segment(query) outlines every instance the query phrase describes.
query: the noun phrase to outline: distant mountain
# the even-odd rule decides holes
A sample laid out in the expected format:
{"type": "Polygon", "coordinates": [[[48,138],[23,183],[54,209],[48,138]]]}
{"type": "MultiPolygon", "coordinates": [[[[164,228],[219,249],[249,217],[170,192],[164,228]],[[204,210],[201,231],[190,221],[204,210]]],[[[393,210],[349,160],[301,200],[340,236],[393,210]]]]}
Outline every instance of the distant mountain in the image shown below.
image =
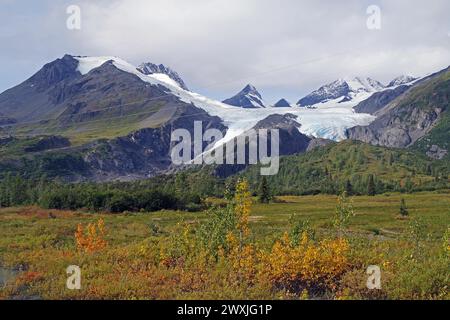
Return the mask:
{"type": "Polygon", "coordinates": [[[290,103],[286,100],[283,98],[281,99],[276,103],[275,103],[273,107],[281,108],[286,107],[291,107],[290,103]]]}
{"type": "Polygon", "coordinates": [[[146,75],[152,75],[156,76],[161,75],[165,75],[169,77],[171,79],[179,86],[184,90],[188,90],[188,88],[183,80],[179,75],[179,74],[168,67],[167,67],[162,64],[157,65],[149,62],[140,65],[137,69],[139,71],[146,75]]]}
{"type": "Polygon", "coordinates": [[[370,78],[363,78],[357,77],[352,79],[339,79],[333,82],[323,86],[299,100],[297,104],[300,106],[311,106],[319,103],[323,103],[331,100],[338,99],[342,102],[350,101],[358,95],[376,92],[384,89],[384,86],[379,82],[370,78]]]}
{"type": "Polygon", "coordinates": [[[413,83],[386,88],[380,83],[371,79],[338,80],[315,91],[300,101],[311,103],[327,102],[330,107],[315,111],[302,108],[288,108],[289,102],[282,98],[273,108],[267,108],[260,94],[254,86],[248,85],[235,96],[222,103],[185,89],[175,73],[162,65],[146,64],[138,68],[117,57],[80,57],[67,55],[47,64],[26,81],[0,94],[0,175],[11,167],[30,175],[44,172],[51,176],[71,176],[68,180],[91,180],[100,181],[117,179],[126,180],[139,179],[174,170],[170,160],[170,135],[173,130],[182,128],[192,132],[194,121],[203,121],[204,129],[214,128],[223,133],[226,139],[234,139],[253,128],[280,129],[281,154],[300,153],[328,143],[328,139],[339,141],[348,138],[389,146],[402,147],[417,146],[431,157],[442,158],[447,154],[448,146],[448,93],[448,70],[413,83]],[[336,112],[334,106],[343,106],[336,112]]]}
{"type": "Polygon", "coordinates": [[[264,108],[266,107],[264,103],[261,95],[253,85],[249,84],[237,94],[231,98],[224,100],[223,103],[234,106],[245,108],[264,108]]]}
{"type": "Polygon", "coordinates": [[[408,84],[418,79],[418,78],[408,75],[402,75],[392,80],[387,86],[388,88],[402,85],[408,84]]]}

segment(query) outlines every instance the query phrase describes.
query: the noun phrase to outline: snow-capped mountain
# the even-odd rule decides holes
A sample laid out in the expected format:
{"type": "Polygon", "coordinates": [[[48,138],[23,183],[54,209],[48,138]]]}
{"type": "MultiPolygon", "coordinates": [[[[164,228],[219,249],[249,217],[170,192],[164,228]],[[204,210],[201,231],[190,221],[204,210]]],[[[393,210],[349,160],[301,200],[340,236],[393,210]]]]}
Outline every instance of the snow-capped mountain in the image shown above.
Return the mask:
{"type": "Polygon", "coordinates": [[[272,106],[278,108],[291,107],[291,104],[285,99],[283,98],[281,99],[276,103],[272,106]]]}
{"type": "Polygon", "coordinates": [[[245,108],[264,108],[266,107],[261,95],[256,88],[252,84],[248,84],[244,89],[234,96],[230,98],[223,101],[223,103],[234,106],[245,108]]]}
{"type": "Polygon", "coordinates": [[[0,111],[6,117],[16,119],[19,123],[39,120],[54,119],[64,123],[73,118],[80,122],[78,127],[85,121],[100,119],[110,123],[110,117],[127,117],[126,121],[135,121],[126,114],[134,115],[137,111],[139,116],[133,126],[144,129],[147,125],[158,124],[175,110],[171,104],[184,103],[205,111],[209,116],[219,118],[227,129],[223,140],[217,143],[223,143],[253,128],[257,123],[274,114],[283,115],[290,113],[297,117],[297,122],[301,125],[298,129],[301,133],[309,136],[341,141],[346,138],[345,133],[346,129],[359,125],[367,125],[376,118],[371,115],[353,112],[354,102],[335,104],[330,101],[330,108],[309,109],[305,108],[265,108],[261,96],[254,87],[249,85],[243,90],[244,96],[248,95],[252,100],[251,108],[236,107],[184,89],[168,77],[160,77],[161,73],[147,75],[140,71],[133,65],[119,58],[110,56],[92,57],[83,57],[67,55],[48,64],[30,79],[0,95],[0,111]],[[149,115],[146,111],[162,104],[167,103],[156,115],[149,115]],[[98,101],[108,102],[99,106],[98,101]]]}
{"type": "Polygon", "coordinates": [[[188,89],[185,83],[178,73],[162,64],[157,65],[149,62],[140,65],[137,69],[139,71],[146,75],[153,75],[154,77],[158,77],[164,82],[170,82],[179,86],[184,90],[188,90],[188,89]]]}
{"type": "Polygon", "coordinates": [[[317,100],[312,108],[288,108],[289,102],[282,98],[274,107],[266,108],[261,96],[254,86],[248,85],[235,97],[241,106],[249,105],[252,107],[237,107],[224,103],[184,89],[165,73],[143,70],[115,56],[85,57],[67,55],[49,63],[27,80],[0,94],[0,135],[9,135],[17,127],[27,135],[49,135],[48,128],[52,128],[51,133],[76,139],[88,132],[89,136],[83,150],[85,164],[98,176],[107,179],[132,175],[149,176],[168,169],[171,163],[169,158],[171,132],[179,128],[186,129],[193,135],[195,121],[201,121],[203,129],[212,128],[219,130],[225,136],[215,143],[217,147],[256,128],[280,128],[281,150],[285,150],[286,154],[301,152],[316,138],[338,141],[351,138],[390,145],[406,145],[390,143],[394,140],[405,141],[404,129],[414,139],[423,135],[433,122],[440,110],[436,109],[430,117],[421,110],[413,113],[407,112],[411,119],[406,129],[403,123],[393,120],[403,109],[390,114],[394,102],[402,106],[402,99],[392,101],[418,87],[428,79],[435,79],[448,70],[395,87],[384,87],[378,82],[369,78],[336,81],[312,93],[309,98],[317,100]],[[107,133],[111,139],[105,142],[113,157],[91,142],[103,137],[105,129],[115,128],[107,133]],[[414,116],[419,116],[424,124],[423,128],[416,129],[414,116]],[[386,114],[388,118],[381,118],[380,114],[386,114]],[[77,131],[71,130],[76,125],[77,131]]]}
{"type": "Polygon", "coordinates": [[[352,79],[339,79],[333,82],[323,86],[304,97],[298,101],[297,105],[302,106],[310,106],[336,99],[340,100],[337,102],[348,102],[358,97],[383,90],[385,87],[379,82],[370,78],[356,77],[352,79]]]}
{"type": "Polygon", "coordinates": [[[392,80],[387,86],[388,88],[407,84],[408,84],[418,79],[419,78],[409,75],[402,75],[392,80]]]}

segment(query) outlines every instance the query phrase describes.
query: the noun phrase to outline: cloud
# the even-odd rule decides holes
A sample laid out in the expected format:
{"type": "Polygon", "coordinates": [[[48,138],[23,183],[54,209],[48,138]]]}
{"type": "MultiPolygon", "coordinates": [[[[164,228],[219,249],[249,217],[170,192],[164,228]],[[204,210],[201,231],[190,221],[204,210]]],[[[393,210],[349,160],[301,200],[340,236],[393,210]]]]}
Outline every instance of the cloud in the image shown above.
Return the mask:
{"type": "Polygon", "coordinates": [[[27,2],[6,2],[7,8],[0,15],[8,23],[5,31],[0,32],[0,42],[9,44],[2,56],[0,66],[11,77],[1,80],[0,87],[17,84],[12,81],[34,70],[41,64],[66,52],[87,55],[117,55],[135,64],[145,61],[167,64],[179,72],[192,89],[220,99],[231,96],[248,82],[258,87],[268,101],[273,101],[283,97],[295,101],[304,94],[322,84],[339,77],[360,75],[373,77],[385,82],[400,74],[422,75],[447,66],[450,60],[450,24],[447,17],[450,7],[448,0],[437,0],[426,2],[418,0],[374,1],[348,0],[344,1],[252,0],[137,0],[91,1],[76,1],[42,2],[39,8],[30,8],[27,2]],[[82,11],[82,31],[70,31],[65,28],[66,8],[70,4],[78,4],[82,11]],[[366,9],[371,3],[381,7],[381,30],[368,30],[366,9]]]}

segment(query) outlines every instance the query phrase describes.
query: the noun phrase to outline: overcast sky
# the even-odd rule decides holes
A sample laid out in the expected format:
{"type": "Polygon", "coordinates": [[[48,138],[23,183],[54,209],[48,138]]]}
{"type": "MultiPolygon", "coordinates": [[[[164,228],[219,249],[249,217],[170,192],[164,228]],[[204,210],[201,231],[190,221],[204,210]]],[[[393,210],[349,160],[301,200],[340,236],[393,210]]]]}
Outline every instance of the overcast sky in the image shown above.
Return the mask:
{"type": "Polygon", "coordinates": [[[136,64],[146,61],[168,65],[178,72],[192,90],[221,100],[234,94],[248,83],[255,85],[267,101],[273,102],[283,97],[293,102],[317,87],[340,77],[369,76],[386,83],[400,74],[422,75],[439,70],[450,65],[450,0],[375,0],[371,1],[353,0],[316,0],[312,1],[286,0],[88,0],[36,0],[0,0],[0,91],[18,84],[36,72],[42,65],[67,53],[77,55],[115,55],[136,64]],[[67,5],[76,4],[81,8],[81,30],[67,30],[67,5]],[[381,10],[381,30],[368,30],[366,23],[369,16],[366,12],[368,5],[377,5],[381,10]]]}

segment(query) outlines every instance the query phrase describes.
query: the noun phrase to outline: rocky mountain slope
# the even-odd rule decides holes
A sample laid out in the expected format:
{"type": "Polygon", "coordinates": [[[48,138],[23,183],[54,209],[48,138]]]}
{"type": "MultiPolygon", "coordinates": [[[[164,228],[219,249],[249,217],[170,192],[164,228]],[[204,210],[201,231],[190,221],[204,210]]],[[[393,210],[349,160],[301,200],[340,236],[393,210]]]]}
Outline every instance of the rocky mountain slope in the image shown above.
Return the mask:
{"type": "Polygon", "coordinates": [[[410,87],[406,85],[402,85],[392,89],[388,89],[375,93],[365,100],[361,102],[354,108],[355,112],[360,113],[365,113],[374,114],[396,98],[408,90],[410,87]]]}
{"type": "Polygon", "coordinates": [[[367,126],[358,126],[347,130],[349,138],[377,145],[402,148],[412,146],[416,143],[422,143],[419,141],[427,141],[427,146],[436,150],[441,149],[441,155],[448,151],[448,142],[450,136],[448,119],[448,115],[450,103],[450,67],[444,70],[426,78],[416,84],[404,92],[394,99],[383,106],[383,104],[377,105],[375,99],[373,106],[365,107],[374,110],[377,117],[372,123],[367,126]],[[440,141],[433,141],[432,137],[437,127],[441,130],[440,137],[440,141]],[[446,143],[442,136],[444,131],[448,141],[446,143]]]}

